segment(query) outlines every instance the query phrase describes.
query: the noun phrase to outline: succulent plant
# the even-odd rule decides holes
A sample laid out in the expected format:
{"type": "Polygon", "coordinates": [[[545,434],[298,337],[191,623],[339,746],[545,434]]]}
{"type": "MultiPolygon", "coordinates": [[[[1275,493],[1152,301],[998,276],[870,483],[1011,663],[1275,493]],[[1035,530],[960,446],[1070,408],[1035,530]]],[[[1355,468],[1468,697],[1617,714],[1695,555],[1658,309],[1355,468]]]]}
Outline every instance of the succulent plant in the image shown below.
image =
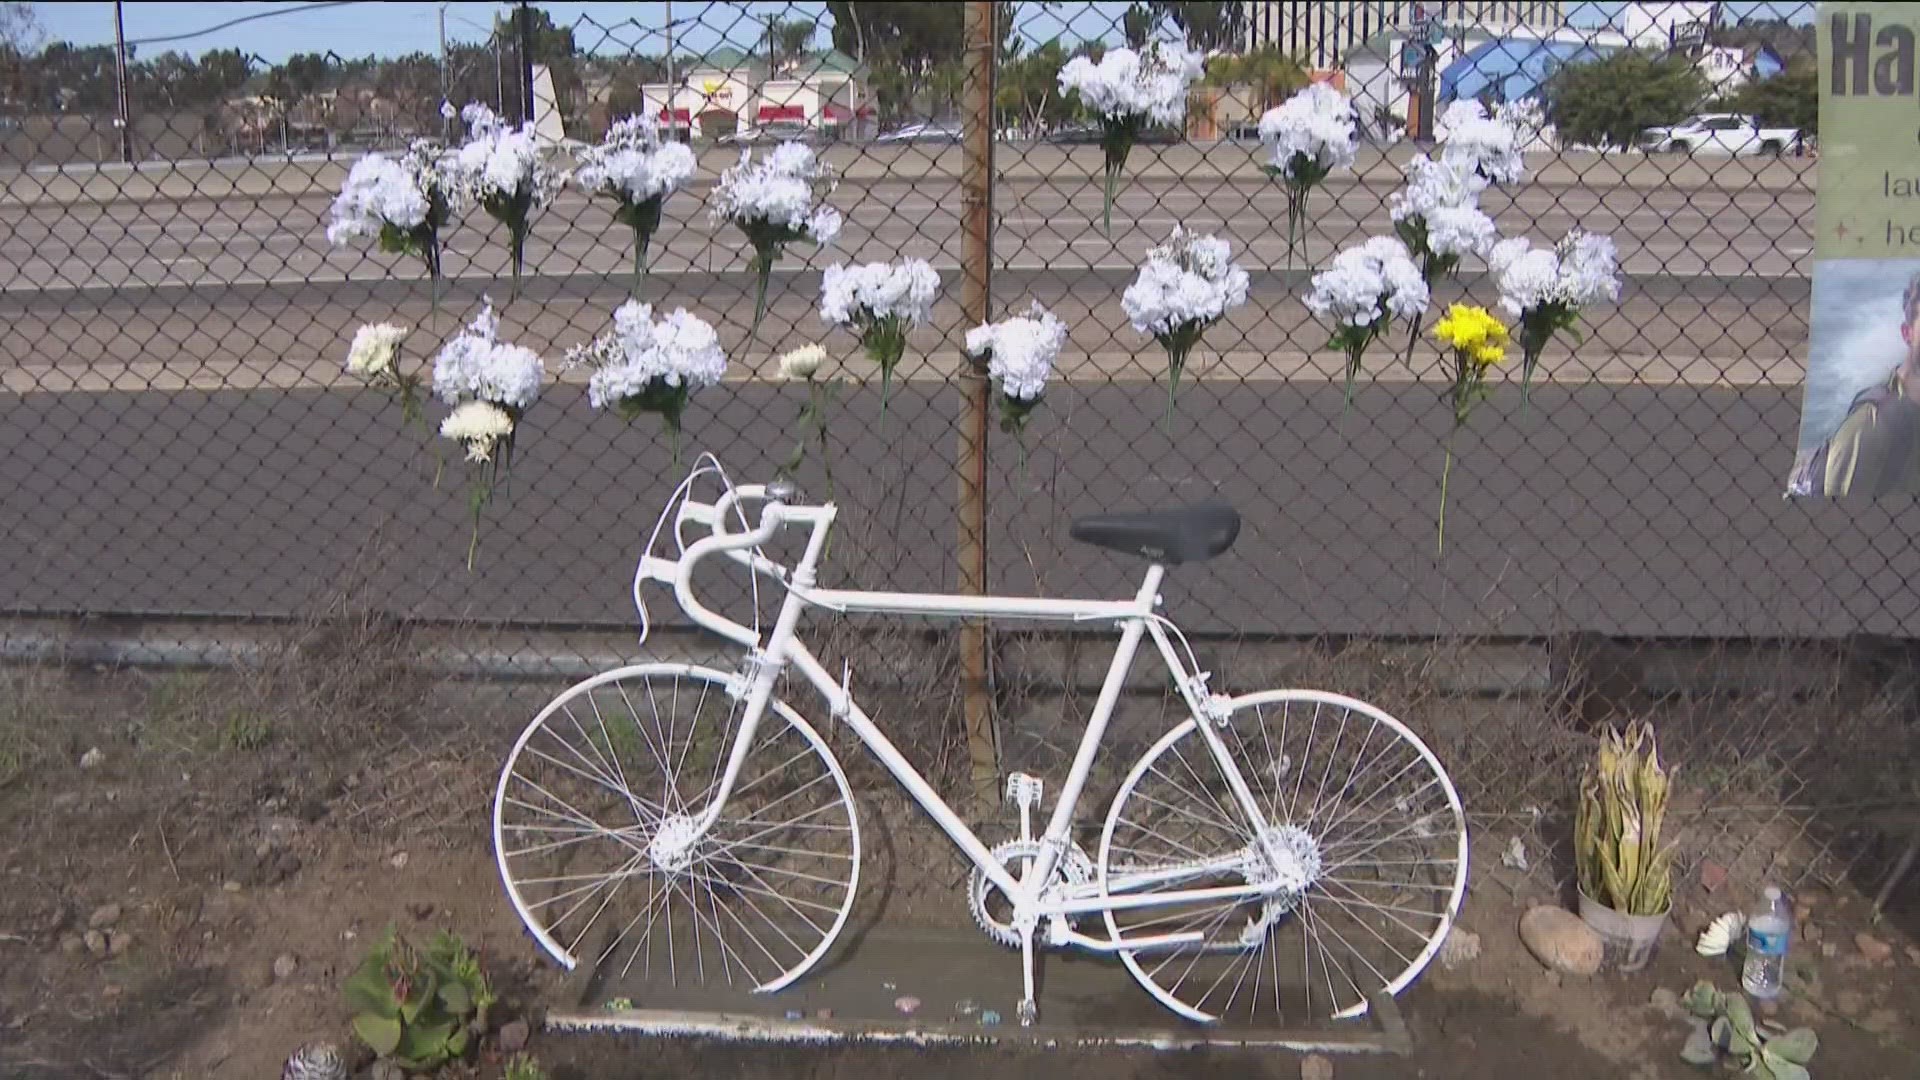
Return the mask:
{"type": "Polygon", "coordinates": [[[496,1001],[476,955],[454,934],[441,932],[421,951],[390,930],[369,951],[342,989],[353,1014],[352,1029],[375,1053],[409,1069],[431,1069],[464,1056],[475,1035],[485,1031],[487,1010],[496,1001]]]}
{"type": "Polygon", "coordinates": [[[1575,826],[1575,857],[1579,888],[1588,896],[1625,915],[1658,915],[1667,911],[1671,902],[1671,846],[1662,847],[1660,841],[1674,771],[1661,768],[1657,743],[1650,725],[1640,720],[1623,732],[1609,729],[1582,780],[1575,826]]]}
{"type": "Polygon", "coordinates": [[[1701,981],[1682,1000],[1682,1004],[1695,1016],[1707,1022],[1705,1038],[1691,1038],[1680,1056],[1694,1065],[1710,1066],[1724,1056],[1745,1073],[1761,1080],[1811,1080],[1807,1066],[1818,1047],[1818,1035],[1806,1026],[1789,1030],[1777,1025],[1757,1022],[1745,997],[1737,993],[1722,993],[1709,982],[1701,981]]]}

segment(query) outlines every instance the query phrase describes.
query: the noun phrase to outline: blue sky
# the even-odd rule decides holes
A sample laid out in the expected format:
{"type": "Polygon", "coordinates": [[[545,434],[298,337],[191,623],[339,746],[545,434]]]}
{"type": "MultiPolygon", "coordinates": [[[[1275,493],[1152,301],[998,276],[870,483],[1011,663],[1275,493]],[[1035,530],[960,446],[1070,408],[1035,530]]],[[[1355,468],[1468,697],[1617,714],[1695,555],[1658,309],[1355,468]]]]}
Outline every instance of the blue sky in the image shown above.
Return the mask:
{"type": "MultiPolygon", "coordinates": [[[[364,2],[303,11],[299,2],[181,2],[148,0],[125,3],[126,32],[132,41],[191,33],[254,15],[268,15],[188,40],[140,45],[136,51],[145,56],[169,49],[198,53],[211,48],[234,47],[276,63],[294,52],[333,52],[350,57],[438,51],[438,2],[364,2]]],[[[558,23],[578,26],[584,19],[612,30],[610,39],[582,26],[576,35],[585,49],[604,42],[611,51],[663,51],[666,2],[610,3],[542,2],[558,23]]],[[[751,19],[775,13],[786,18],[819,18],[824,6],[817,2],[762,2],[724,6],[697,0],[685,0],[674,14],[680,20],[701,22],[680,34],[683,47],[700,51],[718,44],[723,34],[736,44],[747,45],[755,36],[751,19]]],[[[113,42],[113,3],[97,0],[33,4],[47,39],[99,45],[113,42]]],[[[1121,3],[1061,4],[1051,16],[1032,11],[1040,36],[1096,37],[1116,22],[1121,3]]],[[[459,42],[484,39],[495,15],[509,5],[483,0],[456,0],[446,4],[448,39],[459,42]]],[[[1785,13],[1811,19],[1812,1],[1726,3],[1727,18],[1785,13]]],[[[1624,5],[1587,2],[1572,20],[1581,25],[1598,25],[1624,5]]]]}

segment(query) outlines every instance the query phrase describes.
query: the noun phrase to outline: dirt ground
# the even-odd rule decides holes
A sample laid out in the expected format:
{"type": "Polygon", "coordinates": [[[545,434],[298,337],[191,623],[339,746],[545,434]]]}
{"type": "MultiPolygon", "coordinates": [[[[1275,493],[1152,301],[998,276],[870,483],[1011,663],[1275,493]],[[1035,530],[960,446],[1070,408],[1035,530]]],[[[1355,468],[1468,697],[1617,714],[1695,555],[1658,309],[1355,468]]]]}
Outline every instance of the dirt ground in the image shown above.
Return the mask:
{"type": "MultiPolygon", "coordinates": [[[[0,1078],[141,1077],[220,1080],[274,1076],[288,1051],[311,1038],[350,1042],[339,983],[382,929],[454,929],[479,950],[504,1002],[498,1020],[535,1019],[530,1049],[556,1078],[894,1076],[1181,1077],[1302,1074],[1300,1058],[1282,1053],[742,1046],[539,1032],[538,1015],[560,997],[561,973],[542,961],[500,893],[485,825],[496,768],[518,727],[554,689],[545,685],[427,687],[363,658],[374,626],[334,641],[305,641],[302,655],[318,664],[264,675],[16,668],[0,673],[0,1078]]],[[[1676,923],[1648,971],[1583,980],[1551,977],[1518,943],[1514,923],[1529,903],[1556,900],[1545,886],[1499,865],[1497,844],[1482,836],[1473,892],[1457,933],[1479,935],[1480,955],[1448,969],[1439,964],[1401,1000],[1416,1046],[1410,1058],[1342,1058],[1332,1074],[1347,1077],[1684,1077],[1697,1074],[1676,1057],[1687,1026],[1648,1003],[1658,987],[1682,991],[1702,977],[1730,989],[1738,979],[1727,962],[1701,959],[1687,945],[1706,919],[1747,899],[1731,881],[1710,897],[1684,882],[1676,923]]],[[[1795,948],[1814,976],[1806,993],[1786,1001],[1780,1019],[1819,1031],[1815,1076],[1863,1078],[1920,1076],[1920,884],[1911,884],[1876,928],[1858,891],[1801,890],[1808,917],[1795,948]],[[1865,957],[1854,936],[1865,930],[1892,948],[1884,961],[1865,957]]],[[[448,1077],[500,1077],[498,1039],[448,1077]]]]}

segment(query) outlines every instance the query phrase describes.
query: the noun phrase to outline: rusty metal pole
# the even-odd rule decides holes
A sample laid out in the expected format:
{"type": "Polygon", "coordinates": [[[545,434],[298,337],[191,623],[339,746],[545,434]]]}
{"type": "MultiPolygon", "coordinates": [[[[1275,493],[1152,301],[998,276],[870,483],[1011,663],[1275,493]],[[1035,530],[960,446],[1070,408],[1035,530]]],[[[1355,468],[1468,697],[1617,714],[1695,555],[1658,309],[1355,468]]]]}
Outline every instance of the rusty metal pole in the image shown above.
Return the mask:
{"type": "MultiPolygon", "coordinates": [[[[968,0],[964,15],[966,89],[963,115],[962,224],[962,306],[966,326],[980,325],[990,319],[990,276],[992,261],[993,85],[997,40],[993,24],[995,4],[989,0],[968,0]]],[[[965,594],[984,595],[987,590],[986,527],[988,420],[991,388],[984,372],[969,364],[960,375],[962,399],[957,458],[959,589],[965,594]]],[[[999,784],[998,750],[989,670],[987,624],[976,620],[962,624],[960,638],[964,719],[973,795],[987,804],[996,798],[999,784]]]]}

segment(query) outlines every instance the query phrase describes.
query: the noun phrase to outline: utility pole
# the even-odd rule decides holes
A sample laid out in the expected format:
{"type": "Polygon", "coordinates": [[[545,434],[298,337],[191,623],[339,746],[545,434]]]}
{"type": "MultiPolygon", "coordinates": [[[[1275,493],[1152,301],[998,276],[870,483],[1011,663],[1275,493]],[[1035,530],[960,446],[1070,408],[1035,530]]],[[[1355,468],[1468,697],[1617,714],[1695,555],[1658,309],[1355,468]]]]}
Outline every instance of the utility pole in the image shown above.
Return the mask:
{"type": "Polygon", "coordinates": [[[443,132],[443,139],[450,139],[452,119],[444,114],[446,107],[450,102],[450,93],[449,54],[446,30],[446,14],[447,2],[439,4],[438,13],[439,45],[440,51],[440,76],[441,104],[440,108],[443,132]]]}
{"type": "MultiPolygon", "coordinates": [[[[994,71],[996,59],[994,22],[995,4],[989,0],[968,0],[964,13],[965,104],[963,108],[962,225],[962,310],[969,325],[985,324],[991,317],[993,130],[994,71]]],[[[988,587],[986,545],[989,412],[992,391],[986,371],[974,366],[962,373],[962,413],[958,427],[957,468],[959,592],[985,596],[988,587]]],[[[973,795],[990,806],[999,786],[998,738],[994,720],[986,624],[981,620],[966,620],[960,627],[963,715],[973,795]]]]}
{"type": "MultiPolygon", "coordinates": [[[[676,138],[675,132],[677,124],[677,84],[673,17],[671,0],[665,0],[665,24],[667,83],[666,118],[669,141],[676,138]]],[[[686,140],[691,143],[691,121],[688,126],[686,140]]],[[[642,107],[643,113],[647,105],[642,94],[642,107]]]]}
{"type": "Polygon", "coordinates": [[[523,121],[531,125],[535,120],[534,84],[532,49],[532,12],[526,0],[520,0],[518,8],[519,24],[519,43],[521,54],[521,69],[524,112],[523,121]]]}
{"type": "Polygon", "coordinates": [[[123,7],[121,0],[116,0],[114,7],[116,35],[116,62],[117,112],[116,124],[119,129],[119,143],[121,159],[125,164],[132,164],[134,160],[128,93],[127,62],[127,49],[124,32],[123,7]]]}

